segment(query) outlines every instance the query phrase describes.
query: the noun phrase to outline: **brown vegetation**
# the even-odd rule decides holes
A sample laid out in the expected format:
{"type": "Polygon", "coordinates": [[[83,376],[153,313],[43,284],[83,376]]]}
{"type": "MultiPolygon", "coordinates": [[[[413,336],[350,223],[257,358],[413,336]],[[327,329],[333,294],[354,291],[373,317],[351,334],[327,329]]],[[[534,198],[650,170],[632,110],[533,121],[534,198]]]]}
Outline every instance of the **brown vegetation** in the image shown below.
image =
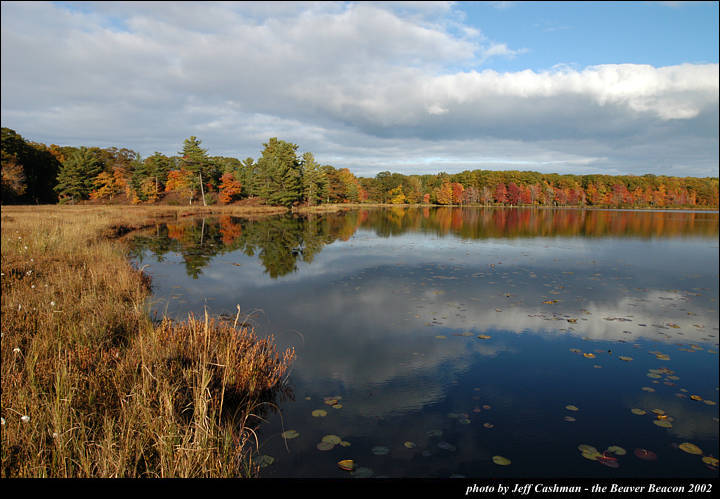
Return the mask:
{"type": "MultiPolygon", "coordinates": [[[[196,477],[251,476],[258,472],[251,459],[255,441],[253,428],[260,416],[273,407],[273,399],[285,391],[285,378],[294,351],[276,352],[272,338],[260,339],[251,330],[208,318],[153,324],[148,317],[145,303],[150,291],[148,278],[128,263],[123,243],[113,238],[162,218],[187,216],[198,208],[53,206],[41,207],[2,207],[2,343],[2,477],[196,477]]],[[[243,215],[238,209],[214,207],[210,211],[243,215]]]]}

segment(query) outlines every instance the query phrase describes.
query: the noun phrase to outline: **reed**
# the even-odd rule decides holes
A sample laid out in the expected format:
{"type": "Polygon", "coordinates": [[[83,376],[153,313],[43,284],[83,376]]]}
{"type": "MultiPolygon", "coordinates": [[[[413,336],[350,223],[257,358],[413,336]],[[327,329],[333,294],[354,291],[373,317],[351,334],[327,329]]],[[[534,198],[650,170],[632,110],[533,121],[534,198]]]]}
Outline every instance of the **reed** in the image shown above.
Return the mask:
{"type": "Polygon", "coordinates": [[[287,390],[285,375],[294,357],[294,351],[277,352],[272,338],[259,339],[252,330],[208,317],[177,322],[166,319],[154,324],[147,315],[146,300],[150,293],[149,278],[129,264],[124,243],[116,237],[163,218],[189,215],[186,208],[46,206],[38,207],[2,207],[1,322],[2,396],[2,477],[232,477],[257,475],[251,460],[256,443],[254,427],[287,390]]]}

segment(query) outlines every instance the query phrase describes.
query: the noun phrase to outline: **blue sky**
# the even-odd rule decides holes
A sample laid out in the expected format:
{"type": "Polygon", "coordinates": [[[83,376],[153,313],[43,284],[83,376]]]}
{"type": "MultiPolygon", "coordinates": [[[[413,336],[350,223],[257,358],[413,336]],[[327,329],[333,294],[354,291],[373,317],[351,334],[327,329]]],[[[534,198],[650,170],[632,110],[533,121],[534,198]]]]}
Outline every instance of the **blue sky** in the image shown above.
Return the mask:
{"type": "Polygon", "coordinates": [[[130,147],[146,157],[156,151],[174,155],[188,136],[197,135],[212,155],[256,158],[270,136],[290,141],[315,154],[317,160],[368,177],[386,169],[407,174],[472,169],[517,169],[559,173],[658,174],[700,176],[718,176],[718,2],[255,2],[2,2],[2,123],[30,140],[67,145],[130,147]]]}
{"type": "Polygon", "coordinates": [[[488,38],[505,41],[514,49],[527,48],[527,53],[512,59],[498,59],[492,62],[495,69],[505,71],[517,71],[525,69],[540,70],[548,69],[557,64],[569,64],[579,67],[601,64],[616,64],[627,63],[665,66],[689,62],[700,63],[718,62],[718,2],[504,2],[502,7],[497,6],[502,2],[464,2],[458,5],[468,24],[479,27],[488,38]]]}

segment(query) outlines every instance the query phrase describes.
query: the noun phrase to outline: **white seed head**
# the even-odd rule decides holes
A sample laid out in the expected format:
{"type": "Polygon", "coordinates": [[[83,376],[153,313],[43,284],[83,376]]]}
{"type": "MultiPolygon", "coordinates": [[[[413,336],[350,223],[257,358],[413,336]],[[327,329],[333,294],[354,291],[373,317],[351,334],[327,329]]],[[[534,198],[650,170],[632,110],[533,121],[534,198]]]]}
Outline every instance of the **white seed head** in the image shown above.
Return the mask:
{"type": "Polygon", "coordinates": [[[26,415],[25,415],[20,418],[22,422],[24,422],[26,423],[30,421],[30,417],[26,415]]]}

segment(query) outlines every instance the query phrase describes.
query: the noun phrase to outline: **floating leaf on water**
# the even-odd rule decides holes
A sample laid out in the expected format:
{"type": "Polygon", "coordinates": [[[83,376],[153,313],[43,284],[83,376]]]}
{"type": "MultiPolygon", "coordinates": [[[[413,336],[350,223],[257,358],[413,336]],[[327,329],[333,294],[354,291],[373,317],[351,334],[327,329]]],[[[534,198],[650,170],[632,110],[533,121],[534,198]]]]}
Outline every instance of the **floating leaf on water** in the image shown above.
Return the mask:
{"type": "Polygon", "coordinates": [[[702,455],[702,451],[699,447],[694,444],[687,442],[685,442],[678,445],[678,448],[689,454],[702,455]]]}
{"type": "Polygon", "coordinates": [[[492,457],[492,461],[497,465],[504,466],[510,465],[511,464],[511,460],[502,456],[497,455],[492,457]]]}
{"type": "Polygon", "coordinates": [[[482,425],[486,428],[493,428],[494,426],[494,424],[487,422],[482,425]]]}
{"type": "Polygon", "coordinates": [[[638,408],[634,408],[630,410],[632,411],[631,412],[636,415],[645,415],[646,413],[646,411],[642,409],[638,408]]]}
{"type": "Polygon", "coordinates": [[[668,355],[664,354],[658,354],[660,355],[656,355],[656,358],[660,360],[670,360],[670,357],[668,355]]]}
{"type": "Polygon", "coordinates": [[[481,334],[476,337],[480,339],[486,340],[491,338],[491,336],[483,334],[481,334]]]}
{"type": "Polygon", "coordinates": [[[650,387],[642,387],[641,390],[648,392],[655,392],[655,389],[650,387]]]}
{"type": "Polygon", "coordinates": [[[609,458],[601,455],[596,459],[599,463],[611,468],[619,468],[619,464],[616,459],[612,458],[609,458]]]}
{"type": "Polygon", "coordinates": [[[581,444],[576,447],[582,452],[599,454],[598,450],[593,446],[591,446],[587,444],[581,444]]]}
{"type": "Polygon", "coordinates": [[[576,323],[577,321],[577,319],[567,319],[567,322],[572,323],[576,323]]]}
{"type": "Polygon", "coordinates": [[[582,452],[581,455],[583,458],[594,461],[597,461],[598,458],[602,456],[599,452],[582,452]]]}
{"type": "Polygon", "coordinates": [[[376,446],[371,449],[371,452],[375,455],[384,455],[388,454],[390,450],[388,447],[382,446],[376,446]]]}
{"type": "Polygon", "coordinates": [[[374,472],[370,468],[362,467],[358,467],[358,468],[354,470],[351,474],[353,477],[358,478],[367,478],[373,476],[374,472]]]}
{"type": "Polygon", "coordinates": [[[670,428],[672,427],[672,423],[666,420],[653,420],[653,423],[658,426],[664,428],[670,428]]]}
{"type": "Polygon", "coordinates": [[[581,353],[582,351],[582,350],[575,348],[570,348],[569,350],[574,353],[581,353]]]}
{"type": "Polygon", "coordinates": [[[665,414],[665,411],[664,411],[660,409],[652,409],[651,412],[661,415],[665,414]]]}
{"type": "Polygon", "coordinates": [[[343,470],[348,471],[353,471],[355,464],[354,466],[354,461],[350,459],[345,459],[347,460],[342,460],[337,463],[339,467],[343,470]]]}
{"type": "Polygon", "coordinates": [[[698,395],[690,395],[690,398],[693,400],[697,401],[701,401],[704,399],[698,395]]]}
{"type": "Polygon", "coordinates": [[[713,406],[717,403],[711,400],[706,400],[708,399],[702,401],[707,405],[709,405],[713,406]]]}
{"type": "Polygon", "coordinates": [[[298,437],[299,435],[298,431],[293,430],[290,430],[286,431],[281,434],[283,438],[288,439],[293,439],[298,437]]]}
{"type": "Polygon", "coordinates": [[[658,374],[653,373],[649,373],[648,375],[647,373],[647,377],[657,379],[662,378],[660,377],[663,377],[658,374]]]}
{"type": "Polygon", "coordinates": [[[486,410],[492,409],[491,408],[491,406],[487,404],[486,404],[481,407],[486,410]]]}
{"type": "Polygon", "coordinates": [[[619,446],[614,445],[607,448],[606,452],[609,452],[618,455],[624,455],[627,453],[625,449],[619,446]]]}
{"type": "Polygon", "coordinates": [[[448,338],[444,335],[436,335],[435,338],[438,339],[445,339],[448,338]]]}
{"type": "Polygon", "coordinates": [[[416,444],[414,442],[410,441],[407,441],[402,444],[406,447],[406,448],[411,449],[416,447],[416,444]]]}
{"type": "Polygon", "coordinates": [[[339,445],[343,447],[347,447],[351,446],[351,443],[347,441],[341,441],[339,445]]]}
{"type": "Polygon", "coordinates": [[[319,442],[316,446],[317,450],[325,451],[333,449],[335,445],[329,442],[319,442]]]}
{"type": "Polygon", "coordinates": [[[702,458],[702,462],[712,467],[717,468],[718,466],[718,459],[712,456],[705,456],[702,458]]]}
{"type": "Polygon", "coordinates": [[[459,335],[465,337],[473,336],[474,333],[467,331],[462,333],[459,335]]]}
{"type": "Polygon", "coordinates": [[[317,409],[311,412],[313,417],[323,417],[327,416],[327,411],[326,411],[322,409],[317,409]]]}
{"type": "Polygon", "coordinates": [[[325,399],[324,402],[326,405],[330,405],[331,406],[337,404],[339,401],[336,399],[325,399]]]}
{"type": "Polygon", "coordinates": [[[633,360],[633,358],[632,357],[622,356],[617,357],[621,360],[628,362],[633,360]]]}
{"type": "Polygon", "coordinates": [[[583,356],[587,358],[594,358],[596,357],[595,354],[591,353],[583,353],[583,356]]]}
{"type": "Polygon", "coordinates": [[[579,411],[579,408],[573,405],[568,405],[564,407],[566,408],[565,409],[572,411],[579,411]]]}
{"type": "Polygon", "coordinates": [[[573,417],[569,416],[565,416],[564,419],[567,422],[574,422],[577,420],[573,417]]]}
{"type": "Polygon", "coordinates": [[[259,456],[256,462],[261,468],[264,468],[273,464],[274,460],[275,460],[272,456],[266,455],[263,455],[259,456]]]}
{"type": "Polygon", "coordinates": [[[593,368],[599,369],[603,367],[600,365],[595,364],[594,366],[593,364],[593,368]]]}
{"type": "Polygon", "coordinates": [[[558,303],[558,300],[547,300],[542,302],[544,303],[542,304],[553,304],[558,303]]]}
{"type": "Polygon", "coordinates": [[[471,420],[467,418],[461,418],[463,419],[459,419],[459,423],[462,424],[470,424],[471,422],[471,420]]]}
{"type": "Polygon", "coordinates": [[[337,409],[341,409],[343,406],[344,405],[337,403],[339,404],[332,405],[332,408],[337,409]]]}
{"type": "Polygon", "coordinates": [[[440,448],[447,451],[454,452],[456,449],[456,447],[448,442],[444,441],[441,441],[436,445],[440,448]]]}
{"type": "Polygon", "coordinates": [[[336,445],[341,444],[342,440],[339,436],[335,435],[326,435],[322,437],[321,441],[324,442],[331,443],[332,445],[336,445]]]}
{"type": "Polygon", "coordinates": [[[634,455],[640,459],[644,460],[653,461],[657,459],[657,455],[652,451],[646,449],[636,448],[634,451],[634,455]]]}

